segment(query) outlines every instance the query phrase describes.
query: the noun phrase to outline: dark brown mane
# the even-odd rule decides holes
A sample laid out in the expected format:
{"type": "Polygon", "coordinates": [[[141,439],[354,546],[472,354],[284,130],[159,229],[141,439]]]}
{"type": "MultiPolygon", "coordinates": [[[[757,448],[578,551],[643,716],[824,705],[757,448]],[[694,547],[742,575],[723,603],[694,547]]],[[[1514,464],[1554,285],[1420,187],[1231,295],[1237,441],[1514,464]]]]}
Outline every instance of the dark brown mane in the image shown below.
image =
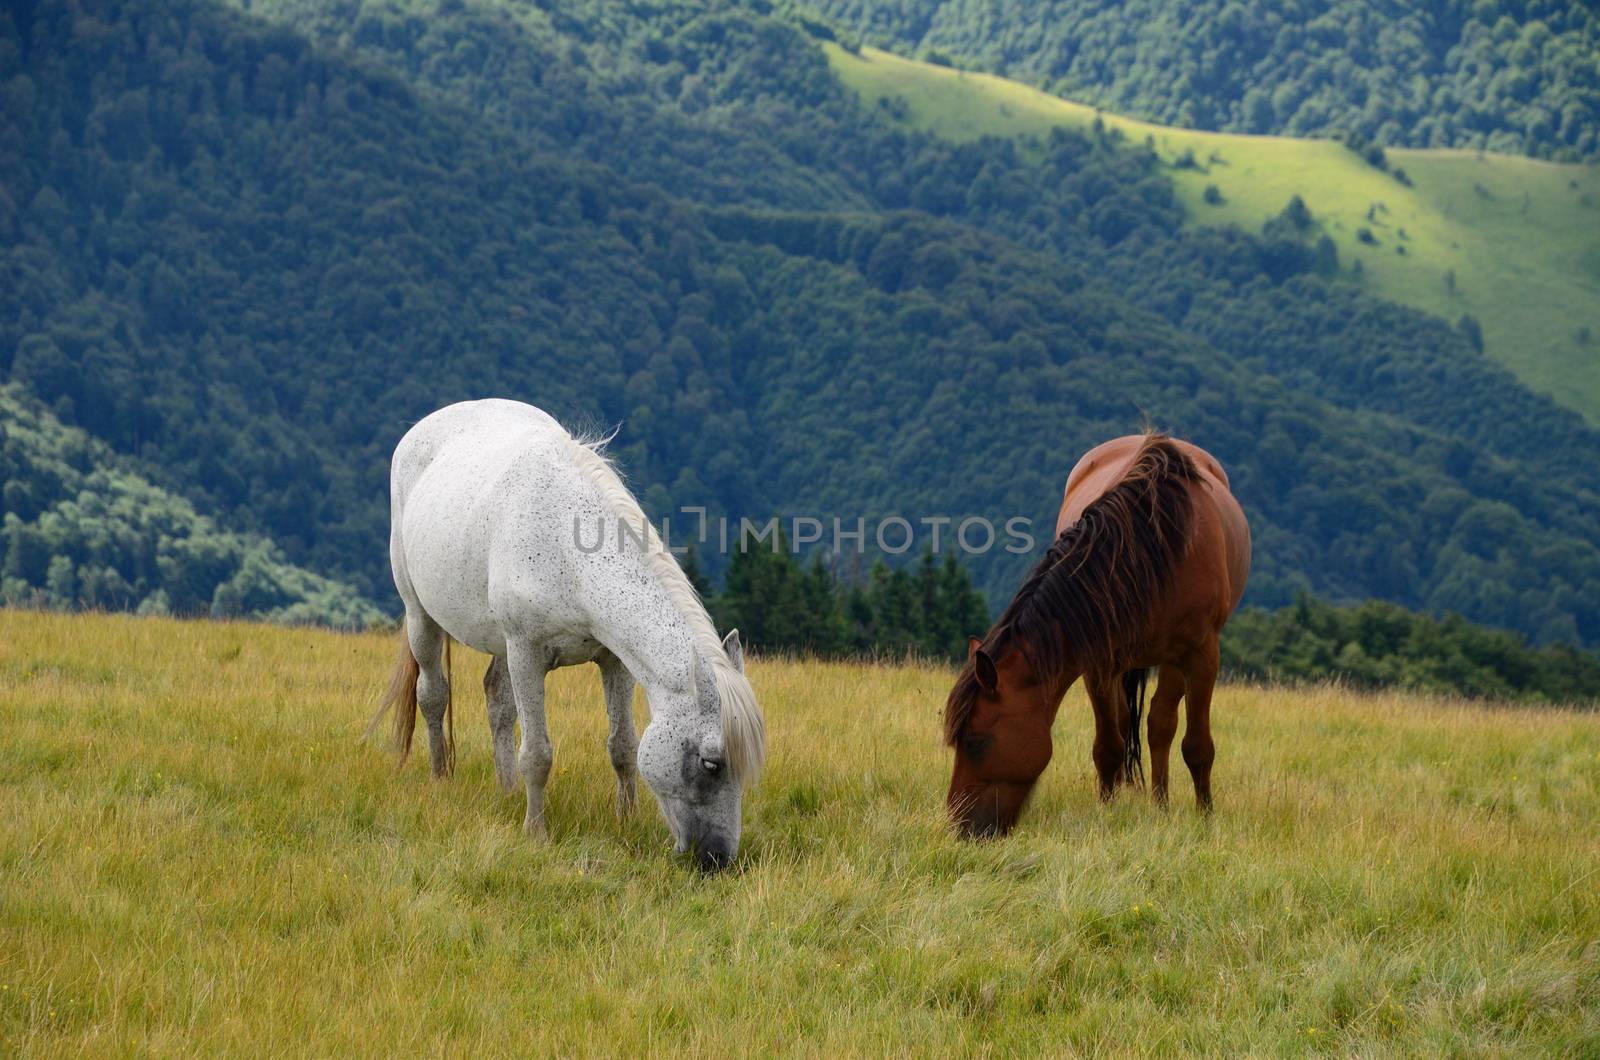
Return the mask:
{"type": "MultiPolygon", "coordinates": [[[[1117,653],[1139,628],[1188,546],[1192,509],[1189,484],[1200,479],[1194,463],[1164,433],[1150,433],[1125,478],[1086,508],[1078,522],[1065,529],[1027,577],[984,641],[983,649],[996,660],[1016,646],[1022,648],[1036,676],[1042,679],[1065,672],[1068,667],[1114,669],[1118,664],[1117,653]]],[[[970,661],[962,670],[945,706],[945,740],[954,745],[972,710],[980,687],[970,661]]]]}

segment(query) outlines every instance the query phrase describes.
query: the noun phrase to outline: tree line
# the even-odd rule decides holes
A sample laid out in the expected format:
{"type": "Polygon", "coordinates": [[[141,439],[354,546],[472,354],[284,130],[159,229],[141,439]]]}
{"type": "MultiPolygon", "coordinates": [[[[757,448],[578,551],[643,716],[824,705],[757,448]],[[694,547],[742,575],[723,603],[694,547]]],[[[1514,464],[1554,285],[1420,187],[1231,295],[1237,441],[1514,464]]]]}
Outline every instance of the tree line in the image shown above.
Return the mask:
{"type": "MultiPolygon", "coordinates": [[[[1229,679],[1293,685],[1333,682],[1364,690],[1391,689],[1485,699],[1593,706],[1600,701],[1600,657],[1565,645],[1535,647],[1517,633],[1475,625],[1454,614],[1436,618],[1381,601],[1336,605],[1304,595],[1284,609],[1245,608],[1232,618],[1222,637],[1222,666],[1229,679]]],[[[771,545],[734,551],[722,590],[715,590],[691,549],[684,567],[722,630],[737,628],[752,650],[829,658],[916,658],[958,664],[967,658],[967,637],[986,633],[991,611],[953,551],[939,558],[927,551],[909,565],[893,568],[877,560],[866,574],[816,552],[806,561],[780,535],[771,545]]]]}
{"type": "Polygon", "coordinates": [[[735,550],[727,567],[722,590],[714,593],[693,552],[685,570],[707,601],[714,619],[722,629],[739,628],[745,641],[760,651],[790,652],[827,658],[915,656],[930,660],[957,661],[965,658],[968,636],[985,633],[990,620],[987,602],[953,552],[946,552],[942,561],[926,550],[914,563],[891,567],[880,557],[863,572],[860,554],[834,555],[829,563],[819,550],[803,563],[781,532],[773,546],[735,550]]]}
{"type": "Polygon", "coordinates": [[[1475,625],[1454,614],[1440,618],[1416,613],[1378,600],[1341,607],[1304,596],[1289,607],[1273,611],[1249,607],[1234,616],[1223,636],[1223,669],[1235,678],[1292,684],[1331,681],[1362,689],[1396,688],[1430,693],[1502,700],[1523,700],[1594,707],[1600,700],[1600,657],[1562,645],[1533,647],[1519,634],[1475,625]]]}

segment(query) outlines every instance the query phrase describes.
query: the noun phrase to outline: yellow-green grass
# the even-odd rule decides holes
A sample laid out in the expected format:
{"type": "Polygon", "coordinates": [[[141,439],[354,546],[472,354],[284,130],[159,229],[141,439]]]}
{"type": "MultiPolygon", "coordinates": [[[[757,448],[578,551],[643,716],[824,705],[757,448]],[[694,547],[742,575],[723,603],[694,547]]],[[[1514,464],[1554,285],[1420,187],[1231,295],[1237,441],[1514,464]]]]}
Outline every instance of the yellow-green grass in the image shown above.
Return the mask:
{"type": "Polygon", "coordinates": [[[456,652],[461,771],[443,784],[357,740],[393,656],[390,637],[151,619],[0,613],[0,1055],[366,1055],[1090,1053],[1596,1054],[1600,1045],[1600,717],[1341,692],[1222,687],[1215,703],[1217,813],[1207,821],[1192,811],[1181,765],[1178,805],[1163,815],[1139,792],[1102,807],[1090,784],[1088,711],[1074,692],[1057,723],[1057,757],[1016,836],[976,845],[953,839],[940,817],[949,760],[937,737],[949,672],[938,667],[755,661],[751,673],[770,720],[770,771],[748,799],[738,870],[705,879],[675,860],[648,795],[633,821],[615,821],[598,684],[591,667],[553,676],[549,710],[558,759],[548,798],[553,842],[537,848],[520,835],[521,800],[495,791],[481,706],[480,659],[456,652]]]}
{"type": "Polygon", "coordinates": [[[1384,297],[1454,320],[1467,313],[1479,319],[1487,352],[1533,387],[1600,423],[1600,168],[1473,152],[1390,149],[1387,160],[1411,177],[1409,188],[1335,141],[1214,133],[1173,128],[1106,114],[1003,78],[918,62],[868,47],[855,54],[830,44],[827,55],[843,81],[869,101],[899,98],[909,124],[958,140],[990,135],[1040,135],[1057,126],[1088,127],[1097,117],[1138,144],[1149,140],[1169,164],[1191,154],[1198,167],[1170,170],[1193,223],[1236,224],[1255,232],[1299,194],[1336,245],[1342,264],[1362,263],[1362,283],[1384,297]],[[1223,198],[1219,206],[1205,203],[1206,186],[1215,185],[1223,198]],[[1357,239],[1363,227],[1374,234],[1376,246],[1357,239]]]}

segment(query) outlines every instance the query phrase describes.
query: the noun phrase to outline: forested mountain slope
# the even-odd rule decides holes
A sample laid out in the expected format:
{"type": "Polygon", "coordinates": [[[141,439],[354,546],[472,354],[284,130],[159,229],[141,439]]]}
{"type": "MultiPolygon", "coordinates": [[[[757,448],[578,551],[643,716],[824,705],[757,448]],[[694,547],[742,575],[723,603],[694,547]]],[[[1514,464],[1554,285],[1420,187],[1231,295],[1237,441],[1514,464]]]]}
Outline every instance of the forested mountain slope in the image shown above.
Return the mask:
{"type": "MultiPolygon", "coordinates": [[[[1303,232],[1194,232],[1157,155],[1107,135],[1059,131],[1040,141],[954,143],[903,128],[838,83],[816,42],[778,17],[734,6],[581,4],[559,14],[493,5],[256,3],[248,15],[197,2],[57,0],[11,10],[3,34],[0,220],[8,294],[0,302],[0,370],[117,450],[183,483],[199,508],[278,541],[287,557],[386,601],[387,455],[408,423],[447,401],[490,393],[533,400],[575,424],[623,424],[616,451],[651,509],[698,503],[734,515],[1029,515],[1047,527],[1067,468],[1094,441],[1136,428],[1144,414],[1206,445],[1226,463],[1256,528],[1255,602],[1282,603],[1303,587],[1337,598],[1373,595],[1589,645],[1600,643],[1600,436],[1475,352],[1457,328],[1322,278],[1326,263],[1303,232]]],[[[1007,595],[1025,560],[996,552],[976,566],[992,599],[1007,595]]]]}
{"type": "Polygon", "coordinates": [[[133,610],[148,614],[200,614],[361,627],[383,615],[348,585],[286,563],[273,544],[257,535],[230,533],[196,511],[189,501],[146,479],[130,461],[118,458],[80,429],[64,426],[14,385],[0,386],[0,485],[5,509],[1,528],[0,603],[133,610]]]}
{"type": "Polygon", "coordinates": [[[1298,198],[1300,225],[1310,239],[1328,238],[1345,279],[1381,296],[1463,324],[1490,357],[1510,367],[1524,382],[1600,424],[1600,166],[1464,151],[1405,149],[1354,151],[1336,141],[1191,131],[1106,114],[993,75],[965,72],[868,48],[853,53],[829,43],[829,55],[842,80],[904,125],[960,140],[1000,135],[1045,136],[1056,126],[1089,131],[1097,125],[1151,146],[1163,161],[1191,225],[1238,226],[1259,232],[1298,198]]]}
{"type": "Polygon", "coordinates": [[[872,43],[913,55],[945,57],[1117,112],[1190,129],[1318,137],[1354,134],[1384,145],[1481,149],[1565,160],[1592,158],[1600,153],[1600,18],[1593,5],[1562,0],[1455,0],[1374,5],[1357,0],[1204,0],[1179,4],[1148,0],[808,0],[808,6],[872,43]]]}

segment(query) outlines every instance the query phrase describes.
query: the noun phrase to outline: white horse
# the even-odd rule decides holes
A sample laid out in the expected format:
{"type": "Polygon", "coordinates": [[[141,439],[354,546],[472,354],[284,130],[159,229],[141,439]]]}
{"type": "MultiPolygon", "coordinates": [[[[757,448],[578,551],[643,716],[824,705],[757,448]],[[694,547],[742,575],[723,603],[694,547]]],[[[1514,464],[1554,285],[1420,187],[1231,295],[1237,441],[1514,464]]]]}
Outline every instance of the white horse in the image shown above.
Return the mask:
{"type": "Polygon", "coordinates": [[[680,853],[691,849],[704,869],[724,868],[738,853],[742,786],[757,777],[764,758],[764,720],[747,679],[737,630],[720,642],[696,593],[597,444],[576,440],[544,411],[518,401],[484,400],[449,405],[418,422],[397,445],[391,467],[391,566],[406,612],[399,662],[379,715],[394,709],[394,733],[402,758],[409,749],[418,708],[427,724],[433,774],[442,778],[451,768],[455,748],[443,729],[450,696],[442,659],[448,636],[495,657],[484,679],[498,780],[510,792],[520,771],[526,790],[525,833],[545,838],[544,791],[553,760],[544,711],[544,678],[551,669],[593,661],[600,666],[610,726],[608,749],[618,778],[617,813],[627,815],[635,803],[635,765],[657,798],[680,853]],[[652,717],[640,741],[634,731],[630,704],[636,679],[644,687],[652,717]],[[521,723],[520,752],[513,758],[513,721],[521,723]]]}

